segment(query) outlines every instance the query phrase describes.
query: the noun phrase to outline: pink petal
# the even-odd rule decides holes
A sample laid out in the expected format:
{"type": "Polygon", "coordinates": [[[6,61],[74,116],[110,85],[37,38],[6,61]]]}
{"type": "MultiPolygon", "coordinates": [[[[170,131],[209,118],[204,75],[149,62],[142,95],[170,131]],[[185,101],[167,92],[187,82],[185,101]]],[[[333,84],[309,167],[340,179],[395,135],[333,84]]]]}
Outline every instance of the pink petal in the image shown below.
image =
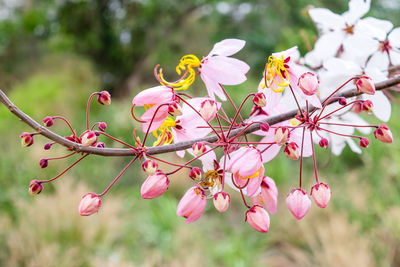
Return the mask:
{"type": "Polygon", "coordinates": [[[213,55],[227,56],[231,56],[239,51],[244,47],[246,42],[244,40],[234,39],[225,39],[215,44],[213,48],[210,52],[208,56],[209,57],[213,55]]]}

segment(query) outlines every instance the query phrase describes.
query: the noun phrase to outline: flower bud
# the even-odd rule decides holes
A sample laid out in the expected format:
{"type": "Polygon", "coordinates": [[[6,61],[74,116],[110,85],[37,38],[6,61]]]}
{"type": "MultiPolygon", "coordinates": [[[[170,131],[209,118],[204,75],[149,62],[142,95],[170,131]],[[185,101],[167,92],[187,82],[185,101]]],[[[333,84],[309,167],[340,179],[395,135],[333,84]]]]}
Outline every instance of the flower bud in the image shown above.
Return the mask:
{"type": "Polygon", "coordinates": [[[50,150],[52,146],[54,143],[55,142],[50,142],[52,143],[46,143],[44,146],[44,150],[50,150]]]}
{"type": "Polygon", "coordinates": [[[352,108],[352,111],[357,114],[361,113],[362,111],[362,104],[360,103],[355,103],[352,108]]]}
{"type": "Polygon", "coordinates": [[[97,136],[95,132],[93,131],[85,131],[81,136],[81,144],[84,146],[90,146],[96,143],[97,141],[97,136]]]}
{"type": "Polygon", "coordinates": [[[277,145],[281,146],[286,143],[289,139],[290,135],[290,132],[288,128],[287,127],[283,127],[281,126],[276,129],[274,138],[277,144],[277,145]]]}
{"type": "Polygon", "coordinates": [[[185,223],[190,223],[195,221],[200,218],[205,208],[207,201],[206,195],[203,189],[199,186],[193,186],[187,191],[180,201],[177,208],[177,215],[186,218],[185,223]]]}
{"type": "Polygon", "coordinates": [[[339,97],[338,102],[339,104],[343,106],[347,105],[347,101],[345,97],[339,97]]]}
{"type": "Polygon", "coordinates": [[[32,180],[29,185],[29,193],[32,195],[36,195],[42,192],[43,188],[42,182],[41,184],[38,180],[32,180]]]}
{"type": "Polygon", "coordinates": [[[110,93],[106,91],[103,91],[99,93],[97,100],[100,104],[105,105],[110,105],[111,103],[111,97],[110,93]]]}
{"type": "Polygon", "coordinates": [[[209,99],[206,100],[201,103],[201,105],[199,111],[200,115],[202,116],[204,120],[208,122],[212,120],[216,115],[218,111],[218,106],[216,101],[209,99]]]}
{"type": "Polygon", "coordinates": [[[150,176],[146,179],[142,185],[141,190],[141,194],[142,198],[147,199],[151,199],[156,198],[160,196],[165,193],[168,188],[169,183],[170,181],[168,177],[161,171],[157,171],[156,173],[150,176]]]}
{"type": "Polygon", "coordinates": [[[328,148],[329,143],[328,139],[324,138],[321,138],[319,142],[319,146],[322,148],[326,148],[324,149],[328,148]]]}
{"type": "Polygon", "coordinates": [[[375,138],[382,142],[387,143],[392,143],[393,141],[393,137],[392,133],[389,128],[386,124],[382,123],[374,132],[374,134],[375,138]]]}
{"type": "Polygon", "coordinates": [[[253,98],[253,103],[257,106],[261,107],[265,107],[266,105],[266,97],[264,93],[260,92],[258,93],[256,93],[253,98]]]}
{"type": "Polygon", "coordinates": [[[367,148],[369,145],[369,140],[367,138],[364,137],[360,138],[360,140],[359,145],[364,148],[367,148]]]}
{"type": "Polygon", "coordinates": [[[227,210],[229,206],[230,202],[230,195],[227,193],[223,192],[219,192],[215,194],[213,198],[213,203],[216,209],[221,213],[227,210]]]}
{"type": "Polygon", "coordinates": [[[168,107],[168,113],[172,116],[179,116],[183,114],[182,111],[182,109],[179,103],[175,102],[171,103],[168,107]]]}
{"type": "Polygon", "coordinates": [[[201,169],[197,167],[192,167],[189,173],[189,177],[194,180],[202,178],[201,177],[201,173],[202,175],[201,169]]]}
{"type": "Polygon", "coordinates": [[[105,148],[106,146],[107,145],[103,142],[98,142],[96,145],[96,147],[101,148],[105,148]]]}
{"type": "Polygon", "coordinates": [[[194,143],[192,147],[193,153],[195,156],[199,156],[203,154],[207,151],[207,149],[204,143],[200,142],[194,143]]]}
{"type": "Polygon", "coordinates": [[[303,92],[305,94],[310,96],[315,94],[318,89],[319,83],[319,82],[318,78],[314,74],[310,72],[306,72],[301,75],[298,81],[298,85],[299,87],[303,92]]]}
{"type": "Polygon", "coordinates": [[[98,127],[100,131],[104,132],[105,130],[106,132],[107,124],[104,122],[100,122],[98,127]]]}
{"type": "Polygon", "coordinates": [[[252,227],[257,231],[263,233],[267,233],[269,229],[270,223],[270,219],[268,214],[267,211],[260,206],[259,205],[255,205],[249,209],[246,213],[246,219],[245,219],[250,225],[252,227]]]}
{"type": "Polygon", "coordinates": [[[285,153],[287,157],[293,160],[298,160],[299,158],[299,152],[298,148],[299,146],[294,142],[290,142],[290,143],[286,145],[284,149],[284,153],[285,153]]]}
{"type": "Polygon", "coordinates": [[[315,203],[321,208],[325,208],[327,205],[330,199],[331,195],[331,191],[328,185],[324,183],[320,183],[315,185],[311,188],[311,192],[310,194],[313,198],[315,203]]]}
{"type": "Polygon", "coordinates": [[[27,147],[31,146],[34,142],[33,135],[29,133],[25,132],[23,132],[20,136],[21,140],[21,144],[23,147],[27,147]]]}
{"type": "Polygon", "coordinates": [[[373,105],[372,101],[368,100],[364,101],[363,102],[361,108],[364,112],[365,111],[369,113],[372,113],[373,111],[373,105]]]}
{"type": "Polygon", "coordinates": [[[47,127],[51,127],[54,123],[54,119],[51,117],[48,116],[44,118],[43,121],[44,125],[47,127]]]}
{"type": "Polygon", "coordinates": [[[358,90],[366,94],[374,95],[375,93],[375,86],[371,78],[366,76],[363,76],[357,80],[356,85],[358,90]]]}
{"type": "Polygon", "coordinates": [[[101,206],[101,201],[100,197],[96,194],[92,193],[88,193],[83,196],[78,209],[81,216],[89,216],[97,212],[101,206]]]}
{"type": "Polygon", "coordinates": [[[41,159],[39,163],[40,167],[42,168],[46,168],[48,165],[48,159],[41,159]]]}
{"type": "Polygon", "coordinates": [[[260,129],[265,132],[268,132],[270,128],[269,124],[267,123],[260,123],[260,129]]]}
{"type": "Polygon", "coordinates": [[[299,220],[303,218],[308,212],[311,206],[311,201],[307,194],[304,190],[303,190],[299,188],[292,190],[286,199],[286,203],[288,208],[295,218],[299,220]]]}
{"type": "Polygon", "coordinates": [[[272,178],[265,176],[262,181],[261,185],[261,189],[260,196],[265,207],[267,211],[271,213],[271,214],[275,214],[277,210],[278,194],[278,190],[274,181],[272,178]]]}
{"type": "Polygon", "coordinates": [[[158,163],[152,160],[145,160],[142,164],[142,168],[144,172],[145,172],[149,175],[151,175],[155,174],[158,169],[158,163]]]}

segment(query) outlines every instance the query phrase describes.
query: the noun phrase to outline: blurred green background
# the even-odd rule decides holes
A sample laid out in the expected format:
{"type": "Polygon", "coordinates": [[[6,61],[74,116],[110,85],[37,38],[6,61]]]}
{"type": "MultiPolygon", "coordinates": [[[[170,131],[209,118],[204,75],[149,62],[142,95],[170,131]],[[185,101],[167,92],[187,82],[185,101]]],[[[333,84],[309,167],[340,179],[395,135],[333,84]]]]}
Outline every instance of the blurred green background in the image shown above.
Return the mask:
{"type": "MultiPolygon", "coordinates": [[[[81,196],[88,192],[101,192],[130,159],[90,156],[53,185],[46,185],[44,192],[34,198],[28,194],[28,183],[33,178],[48,179],[62,171],[72,160],[53,162],[43,171],[39,166],[39,158],[65,154],[64,148],[55,146],[49,151],[42,150],[46,139],[37,137],[33,146],[27,149],[20,146],[19,133],[31,130],[9,113],[4,106],[0,106],[0,266],[400,266],[400,182],[399,174],[400,153],[398,139],[391,145],[380,144],[371,136],[371,147],[360,156],[346,149],[340,158],[318,151],[319,171],[323,180],[329,183],[333,193],[330,205],[322,210],[313,205],[309,214],[301,221],[294,220],[284,204],[285,195],[298,183],[298,164],[280,156],[266,166],[266,174],[276,180],[280,192],[278,213],[271,216],[270,234],[259,234],[244,222],[245,207],[234,197],[227,213],[219,214],[210,202],[200,220],[190,225],[175,215],[177,203],[190,184],[184,172],[171,176],[170,188],[166,194],[155,200],[140,199],[140,185],[145,177],[136,165],[131,167],[103,199],[103,206],[98,214],[87,218],[80,217],[77,210],[81,196]]],[[[161,64],[169,77],[175,76],[174,69],[181,56],[192,53],[198,56],[207,55],[214,43],[228,37],[245,39],[248,45],[237,56],[252,65],[247,83],[230,88],[234,99],[240,99],[257,86],[267,57],[270,53],[297,45],[304,54],[316,40],[317,32],[306,12],[310,6],[326,7],[340,14],[347,9],[347,0],[319,1],[315,0],[225,1],[201,0],[184,1],[174,0],[0,0],[0,86],[21,109],[39,121],[47,115],[62,115],[68,117],[79,132],[85,127],[85,102],[91,92],[101,90],[112,91],[113,101],[111,106],[92,105],[91,121],[105,121],[108,125],[108,133],[130,142],[132,130],[138,126],[129,115],[131,100],[139,91],[157,84],[153,75],[154,65],[161,64]]],[[[369,15],[391,20],[396,26],[400,26],[400,4],[394,0],[373,1],[369,15]]],[[[394,102],[393,117],[389,124],[395,137],[400,134],[399,105],[394,102]]],[[[306,187],[308,191],[313,183],[311,161],[306,160],[306,187]]],[[[53,129],[61,134],[68,134],[64,126],[58,121],[53,129]]],[[[193,87],[204,91],[204,85],[197,80],[193,87]]],[[[172,153],[163,158],[179,161],[172,153]]],[[[119,146],[108,141],[107,146],[119,146]]]]}

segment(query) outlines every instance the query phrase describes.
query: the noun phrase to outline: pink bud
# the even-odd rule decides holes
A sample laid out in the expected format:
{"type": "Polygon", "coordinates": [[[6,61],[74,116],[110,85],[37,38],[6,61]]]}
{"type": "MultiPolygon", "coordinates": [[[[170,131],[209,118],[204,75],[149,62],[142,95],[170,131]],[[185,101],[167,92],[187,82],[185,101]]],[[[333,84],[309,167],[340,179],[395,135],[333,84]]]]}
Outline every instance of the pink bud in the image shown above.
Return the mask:
{"type": "Polygon", "coordinates": [[[100,197],[96,194],[92,193],[88,193],[83,196],[81,201],[79,205],[79,212],[81,216],[89,216],[97,212],[101,206],[101,201],[100,197]]]}
{"type": "Polygon", "coordinates": [[[36,195],[42,192],[43,188],[42,182],[41,184],[38,180],[33,180],[30,182],[29,189],[29,193],[32,195],[36,195]]]}
{"type": "Polygon", "coordinates": [[[51,127],[54,123],[54,119],[51,117],[48,116],[44,118],[43,121],[44,125],[47,127],[51,127]]]}
{"type": "Polygon", "coordinates": [[[44,146],[44,150],[48,150],[51,149],[51,148],[54,143],[54,142],[50,143],[46,143],[44,146]]]}
{"type": "Polygon", "coordinates": [[[229,206],[230,202],[230,195],[227,193],[223,192],[219,192],[214,195],[213,202],[216,209],[221,213],[227,210],[229,206]]]}
{"type": "Polygon", "coordinates": [[[179,103],[175,102],[171,103],[168,107],[168,113],[172,116],[180,116],[184,113],[182,113],[182,109],[179,103]]]}
{"type": "Polygon", "coordinates": [[[321,138],[320,142],[319,140],[319,146],[322,148],[326,148],[324,149],[328,148],[329,143],[328,139],[324,138],[321,138]]]}
{"type": "Polygon", "coordinates": [[[150,176],[146,179],[142,185],[141,190],[141,194],[142,198],[147,199],[151,199],[156,198],[160,196],[165,193],[168,188],[169,182],[170,182],[167,176],[161,171],[157,171],[156,173],[150,176]]]}
{"type": "Polygon", "coordinates": [[[393,138],[392,133],[389,128],[386,124],[382,123],[374,132],[374,134],[375,138],[382,142],[387,143],[391,143],[393,142],[393,138]]]}
{"type": "Polygon", "coordinates": [[[257,106],[261,107],[265,107],[266,105],[266,97],[264,93],[260,92],[258,93],[256,93],[253,98],[253,103],[257,106]]]}
{"type": "Polygon", "coordinates": [[[96,143],[97,141],[97,137],[94,131],[85,131],[81,136],[81,142],[83,146],[90,146],[96,143]]]}
{"type": "Polygon", "coordinates": [[[278,199],[277,201],[278,195],[278,190],[275,183],[273,179],[265,176],[262,181],[261,186],[261,193],[260,193],[262,201],[267,211],[271,213],[271,214],[275,214],[277,210],[277,205],[278,199]]]}
{"type": "Polygon", "coordinates": [[[144,172],[145,172],[149,175],[151,175],[155,174],[158,169],[158,163],[152,160],[145,160],[142,164],[142,168],[144,172]]]}
{"type": "Polygon", "coordinates": [[[249,209],[246,213],[246,219],[245,219],[250,225],[252,227],[257,231],[263,233],[267,233],[269,229],[270,223],[270,219],[268,214],[267,211],[260,206],[259,205],[255,205],[249,209]]]}
{"type": "Polygon", "coordinates": [[[206,195],[203,189],[199,186],[194,186],[189,189],[182,198],[179,203],[177,209],[177,215],[183,217],[187,219],[184,223],[190,223],[195,221],[200,218],[205,208],[207,200],[206,195]]]}
{"type": "Polygon", "coordinates": [[[290,135],[289,129],[287,127],[283,127],[281,126],[276,129],[274,138],[276,142],[279,146],[281,146],[287,142],[288,142],[290,135]]]}
{"type": "Polygon", "coordinates": [[[199,156],[203,154],[207,151],[207,149],[204,143],[200,142],[194,143],[192,147],[193,153],[195,156],[199,156]]]}
{"type": "Polygon", "coordinates": [[[324,183],[320,183],[315,185],[311,188],[311,192],[310,194],[313,198],[315,203],[321,208],[325,208],[327,205],[330,199],[331,195],[331,191],[328,185],[324,183]]]}
{"type": "Polygon", "coordinates": [[[189,177],[194,180],[202,178],[201,177],[201,173],[202,175],[201,169],[197,167],[192,167],[189,174],[189,177]]]}
{"type": "Polygon", "coordinates": [[[98,125],[99,130],[103,132],[106,131],[107,125],[105,122],[103,122],[99,123],[99,127],[98,125]]]}
{"type": "Polygon", "coordinates": [[[46,168],[48,165],[48,159],[41,159],[39,163],[40,167],[42,168],[46,168]]]}
{"type": "Polygon", "coordinates": [[[299,147],[295,142],[291,142],[285,146],[284,151],[285,155],[289,158],[293,160],[298,160],[299,158],[299,152],[298,147],[299,147]]]}
{"type": "Polygon", "coordinates": [[[268,132],[270,128],[269,124],[267,123],[260,123],[260,129],[265,132],[268,132]]]}
{"type": "Polygon", "coordinates": [[[365,111],[369,113],[372,113],[373,111],[373,104],[370,100],[366,100],[365,102],[364,100],[361,106],[361,108],[364,112],[365,111]]]}
{"type": "Polygon", "coordinates": [[[27,132],[23,132],[20,136],[21,140],[21,144],[23,147],[27,147],[31,146],[34,142],[33,135],[27,132]]]}
{"type": "Polygon", "coordinates": [[[369,145],[369,140],[367,138],[364,137],[360,138],[360,140],[359,145],[364,148],[367,148],[369,145]]]}
{"type": "Polygon", "coordinates": [[[304,190],[303,190],[299,188],[292,190],[286,199],[286,203],[288,208],[295,218],[299,220],[303,218],[308,212],[311,206],[311,201],[307,194],[304,190]]]}
{"type": "Polygon", "coordinates": [[[343,106],[347,105],[347,101],[345,97],[340,97],[338,101],[339,104],[343,106]]]}
{"type": "Polygon", "coordinates": [[[375,86],[371,78],[366,76],[363,76],[357,80],[356,85],[358,90],[366,94],[374,95],[375,93],[375,86]]]}
{"type": "Polygon", "coordinates": [[[315,94],[318,89],[319,84],[319,80],[318,79],[314,74],[310,72],[306,72],[301,75],[298,81],[298,85],[299,87],[303,92],[305,94],[310,96],[315,94]]]}
{"type": "Polygon", "coordinates": [[[100,104],[105,105],[110,105],[111,103],[111,97],[110,93],[106,91],[103,91],[99,93],[97,100],[100,104]]]}
{"type": "Polygon", "coordinates": [[[216,101],[209,99],[206,100],[201,103],[201,105],[199,111],[200,115],[202,116],[204,120],[208,122],[212,120],[216,115],[218,111],[218,106],[216,101]]]}
{"type": "Polygon", "coordinates": [[[105,148],[106,146],[104,142],[98,142],[96,145],[96,147],[101,148],[105,148]]]}

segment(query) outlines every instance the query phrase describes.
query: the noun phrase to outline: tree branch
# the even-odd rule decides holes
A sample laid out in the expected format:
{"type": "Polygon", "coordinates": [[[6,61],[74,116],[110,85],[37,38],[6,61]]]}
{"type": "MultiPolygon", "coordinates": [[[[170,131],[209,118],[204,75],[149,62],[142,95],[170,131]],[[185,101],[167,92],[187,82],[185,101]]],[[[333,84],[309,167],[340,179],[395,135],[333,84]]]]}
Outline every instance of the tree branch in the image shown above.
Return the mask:
{"type": "MultiPolygon", "coordinates": [[[[0,90],[0,101],[15,115],[23,122],[27,124],[36,131],[47,138],[72,150],[78,152],[106,156],[135,156],[136,154],[133,150],[125,148],[108,148],[86,147],[74,142],[70,141],[59,135],[51,131],[47,128],[37,122],[14,105],[2,90],[0,90]]],[[[189,141],[181,142],[174,144],[157,147],[149,147],[147,153],[151,155],[156,154],[160,154],[182,150],[190,148],[195,142],[206,142],[213,143],[218,141],[218,137],[215,135],[211,135],[203,138],[195,139],[189,141]]],[[[298,113],[298,109],[264,119],[263,122],[273,125],[292,118],[298,113]]],[[[400,76],[396,76],[385,81],[375,84],[376,90],[383,90],[395,85],[400,84],[400,76]]],[[[363,94],[355,89],[334,95],[334,97],[343,97],[347,98],[356,96],[361,94],[363,94]]],[[[254,132],[260,129],[260,124],[253,124],[240,134],[242,135],[254,132]]],[[[229,137],[239,134],[245,127],[241,127],[234,130],[232,130],[229,137]]],[[[308,111],[311,111],[316,108],[311,106],[308,111]]],[[[337,101],[337,100],[330,102],[333,103],[337,101]]]]}

